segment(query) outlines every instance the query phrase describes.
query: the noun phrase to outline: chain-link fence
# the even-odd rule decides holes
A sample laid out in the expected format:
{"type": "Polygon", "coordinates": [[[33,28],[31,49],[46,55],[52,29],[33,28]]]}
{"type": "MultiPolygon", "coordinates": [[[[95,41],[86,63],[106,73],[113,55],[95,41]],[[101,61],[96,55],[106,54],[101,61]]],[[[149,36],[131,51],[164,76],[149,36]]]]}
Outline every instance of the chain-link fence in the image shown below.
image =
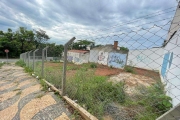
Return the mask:
{"type": "MultiPolygon", "coordinates": [[[[94,115],[100,119],[124,119],[133,120],[137,119],[152,120],[157,118],[180,103],[180,66],[179,62],[180,58],[179,53],[180,49],[179,34],[180,33],[179,29],[180,23],[179,16],[175,16],[172,22],[165,20],[148,23],[140,26],[130,27],[125,30],[123,26],[115,26],[114,28],[95,32],[89,35],[84,35],[76,39],[81,40],[94,41],[95,45],[89,50],[88,45],[86,48],[72,49],[68,50],[67,55],[67,59],[70,63],[67,64],[67,73],[65,90],[67,95],[94,115]]],[[[179,119],[179,115],[170,114],[172,119],[179,119]]],[[[73,48],[71,44],[68,48],[73,48]]],[[[178,110],[176,112],[180,113],[178,110]]]]}
{"type": "MultiPolygon", "coordinates": [[[[119,25],[107,30],[97,31],[87,36],[83,35],[79,40],[93,41],[96,45],[81,47],[74,49],[73,44],[71,44],[75,38],[71,39],[65,46],[65,49],[63,57],[65,62],[58,56],[54,56],[51,50],[54,48],[49,47],[21,54],[20,58],[40,77],[44,78],[55,86],[63,91],[63,95],[66,95],[99,119],[130,120],[154,120],[180,103],[180,35],[180,17],[176,14],[174,18],[169,18],[171,21],[167,21],[168,18],[161,20],[135,26],[129,26],[126,22],[126,30],[124,25],[119,25]]],[[[172,119],[179,118],[180,116],[172,114],[168,114],[172,119]]],[[[178,109],[176,112],[180,113],[178,109]]]]}

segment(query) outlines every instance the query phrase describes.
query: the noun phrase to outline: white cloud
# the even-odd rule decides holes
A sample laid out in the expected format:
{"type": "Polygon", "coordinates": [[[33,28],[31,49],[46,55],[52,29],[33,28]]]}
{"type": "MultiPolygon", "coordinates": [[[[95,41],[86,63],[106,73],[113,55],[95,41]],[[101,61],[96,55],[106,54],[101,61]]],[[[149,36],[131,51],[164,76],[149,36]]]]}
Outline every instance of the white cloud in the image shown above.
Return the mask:
{"type": "MultiPolygon", "coordinates": [[[[11,28],[14,30],[21,26],[26,27],[29,29],[37,29],[39,28],[45,30],[50,37],[51,38],[50,42],[54,42],[58,44],[62,44],[74,36],[78,39],[92,39],[96,36],[100,36],[104,35],[105,36],[124,33],[126,29],[131,30],[131,29],[136,30],[142,27],[133,27],[139,25],[144,24],[150,21],[154,21],[172,16],[173,16],[174,12],[172,9],[170,12],[154,17],[146,19],[142,19],[138,22],[134,22],[130,24],[127,24],[127,21],[134,19],[138,17],[143,16],[152,12],[156,12],[174,6],[174,10],[177,4],[176,0],[169,1],[165,0],[160,0],[156,1],[152,0],[132,0],[128,1],[124,0],[106,0],[100,1],[80,0],[76,1],[66,0],[65,1],[39,0],[24,1],[18,0],[14,1],[0,0],[0,15],[1,21],[0,28],[5,31],[9,28],[11,28]]],[[[149,24],[145,27],[151,26],[154,24],[149,24]]]]}

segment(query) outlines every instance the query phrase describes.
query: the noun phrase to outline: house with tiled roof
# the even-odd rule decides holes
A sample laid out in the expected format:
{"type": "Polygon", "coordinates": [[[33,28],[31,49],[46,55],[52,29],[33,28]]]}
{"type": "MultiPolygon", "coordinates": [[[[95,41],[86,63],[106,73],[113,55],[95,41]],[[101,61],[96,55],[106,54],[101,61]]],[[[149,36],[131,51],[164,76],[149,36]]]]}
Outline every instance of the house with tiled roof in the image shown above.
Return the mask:
{"type": "Polygon", "coordinates": [[[70,62],[72,62],[76,64],[88,63],[89,57],[89,51],[87,50],[69,50],[67,54],[67,60],[70,62]]]}

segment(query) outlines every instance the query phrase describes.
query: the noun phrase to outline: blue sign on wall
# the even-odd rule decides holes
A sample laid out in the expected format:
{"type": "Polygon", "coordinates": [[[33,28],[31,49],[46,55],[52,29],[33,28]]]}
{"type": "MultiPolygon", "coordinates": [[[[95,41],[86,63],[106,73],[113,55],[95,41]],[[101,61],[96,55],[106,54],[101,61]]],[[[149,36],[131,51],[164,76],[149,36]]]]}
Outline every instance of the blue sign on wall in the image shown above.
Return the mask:
{"type": "Polygon", "coordinates": [[[166,74],[167,68],[168,70],[171,66],[171,65],[173,58],[173,53],[167,53],[164,55],[163,62],[161,70],[161,74],[163,77],[164,78],[166,74]],[[171,55],[171,56],[170,57],[170,55],[171,55]],[[169,65],[168,66],[168,64],[169,64],[169,65]]]}
{"type": "Polygon", "coordinates": [[[111,66],[117,68],[123,68],[125,66],[126,62],[126,60],[127,54],[113,53],[109,53],[108,64],[108,66],[111,66]]]}

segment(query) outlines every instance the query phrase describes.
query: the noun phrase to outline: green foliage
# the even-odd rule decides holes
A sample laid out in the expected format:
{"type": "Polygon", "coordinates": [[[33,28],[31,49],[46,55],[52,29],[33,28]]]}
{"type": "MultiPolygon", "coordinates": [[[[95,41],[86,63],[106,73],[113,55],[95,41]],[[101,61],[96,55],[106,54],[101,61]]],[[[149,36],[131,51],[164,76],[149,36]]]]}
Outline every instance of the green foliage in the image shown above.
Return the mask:
{"type": "Polygon", "coordinates": [[[9,58],[14,58],[19,57],[20,53],[26,52],[36,48],[42,44],[46,38],[46,42],[49,38],[48,35],[42,30],[34,33],[32,30],[28,30],[28,29],[24,27],[20,27],[15,31],[13,32],[9,27],[7,31],[8,32],[0,31],[0,57],[6,57],[6,52],[5,54],[4,50],[7,49],[11,52],[8,53],[9,58]],[[41,32],[42,31],[44,32],[41,32]]]}
{"type": "Polygon", "coordinates": [[[90,66],[92,68],[97,68],[97,64],[95,63],[91,63],[90,66]]]}
{"type": "Polygon", "coordinates": [[[0,63],[0,69],[4,64],[5,63],[0,63]]]}
{"type": "Polygon", "coordinates": [[[155,84],[148,89],[148,93],[149,93],[147,97],[149,98],[150,101],[151,99],[151,105],[152,103],[156,111],[160,111],[162,114],[169,110],[172,106],[171,101],[172,100],[168,95],[167,97],[164,91],[164,85],[160,82],[159,82],[155,84]]]}
{"type": "Polygon", "coordinates": [[[133,98],[129,97],[130,98],[126,99],[126,105],[129,106],[140,106],[143,110],[136,115],[136,119],[141,120],[148,120],[155,119],[169,110],[172,106],[171,101],[172,99],[165,94],[164,89],[164,85],[160,82],[156,82],[158,83],[151,85],[153,86],[147,87],[149,88],[142,86],[137,88],[137,91],[139,91],[139,93],[135,93],[133,96],[133,98]]]}
{"type": "Polygon", "coordinates": [[[53,84],[56,88],[60,88],[61,84],[62,83],[60,78],[62,78],[62,75],[59,71],[59,69],[55,69],[51,67],[46,67],[45,70],[45,79],[49,82],[53,84]]]}
{"type": "Polygon", "coordinates": [[[21,91],[20,91],[15,94],[18,95],[19,95],[23,92],[21,91]]]}
{"type": "Polygon", "coordinates": [[[124,69],[126,72],[135,73],[135,72],[132,66],[127,66],[127,64],[124,68],[124,69]]]}
{"type": "Polygon", "coordinates": [[[40,44],[45,42],[49,40],[50,39],[48,35],[47,36],[46,31],[39,29],[40,30],[36,30],[35,33],[36,33],[34,37],[35,37],[35,41],[34,42],[36,46],[36,48],[38,48],[40,44]]]}
{"type": "Polygon", "coordinates": [[[71,46],[72,49],[82,50],[86,50],[86,47],[89,45],[92,49],[94,46],[94,42],[86,40],[78,40],[78,41],[73,43],[71,46]]]}
{"type": "Polygon", "coordinates": [[[20,66],[21,67],[25,67],[26,65],[24,61],[23,60],[19,60],[14,64],[20,66]]]}
{"type": "Polygon", "coordinates": [[[128,52],[130,50],[128,48],[124,47],[120,47],[120,50],[124,52],[128,52]]]}
{"type": "Polygon", "coordinates": [[[67,92],[69,96],[70,94],[70,98],[78,101],[78,103],[85,107],[89,112],[96,116],[100,118],[102,117],[104,113],[104,109],[105,105],[113,101],[121,103],[123,103],[125,99],[124,87],[124,83],[112,84],[111,82],[107,82],[107,77],[99,76],[95,76],[93,71],[91,72],[87,72],[79,70],[75,75],[71,78],[67,80],[67,92]]]}
{"type": "Polygon", "coordinates": [[[26,70],[24,71],[31,74],[33,71],[31,68],[27,67],[26,66],[24,70],[26,70]]]}
{"type": "Polygon", "coordinates": [[[48,89],[48,85],[41,79],[40,78],[40,83],[42,87],[42,89],[43,91],[47,91],[48,89]]]}

